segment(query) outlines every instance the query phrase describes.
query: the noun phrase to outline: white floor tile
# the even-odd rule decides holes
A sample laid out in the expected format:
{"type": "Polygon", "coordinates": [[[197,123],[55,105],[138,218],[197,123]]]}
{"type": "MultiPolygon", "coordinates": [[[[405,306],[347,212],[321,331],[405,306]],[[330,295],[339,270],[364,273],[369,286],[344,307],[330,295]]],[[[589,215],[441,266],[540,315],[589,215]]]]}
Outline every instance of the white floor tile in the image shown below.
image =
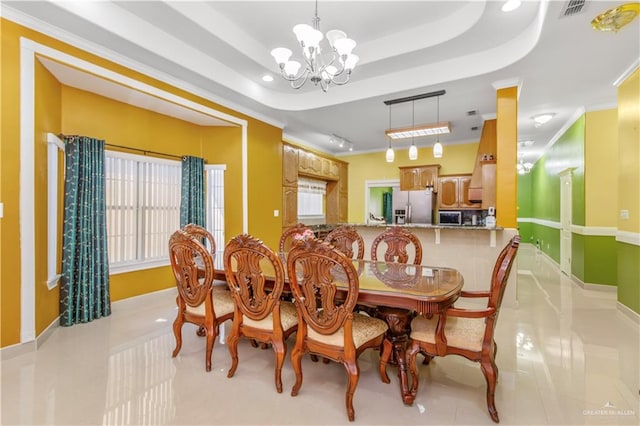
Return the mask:
{"type": "MultiPolygon", "coordinates": [[[[304,382],[298,397],[289,396],[295,377],[287,359],[283,372],[284,393],[275,393],[273,351],[254,349],[244,340],[239,345],[240,364],[233,379],[226,376],[231,361],[223,338],[215,342],[212,372],[204,370],[204,342],[190,325],[184,326],[182,351],[176,359],[170,357],[175,344],[172,328],[175,312],[175,291],[165,291],[113,304],[113,315],[84,325],[56,329],[38,351],[3,360],[1,368],[1,424],[165,425],[178,424],[236,425],[348,425],[344,403],[346,374],[342,365],[317,363],[303,359],[304,382]]],[[[523,245],[518,255],[518,307],[502,308],[496,331],[500,375],[495,399],[502,425],[579,425],[640,424],[639,327],[617,313],[615,294],[581,289],[531,246],[523,245]]],[[[493,424],[486,408],[485,381],[478,364],[459,357],[436,358],[429,366],[420,365],[420,390],[413,406],[402,404],[395,367],[389,367],[390,384],[381,383],[377,369],[378,353],[370,350],[360,358],[361,376],[354,398],[357,425],[479,425],[493,424]]],[[[228,332],[229,322],[221,331],[228,332]]]]}

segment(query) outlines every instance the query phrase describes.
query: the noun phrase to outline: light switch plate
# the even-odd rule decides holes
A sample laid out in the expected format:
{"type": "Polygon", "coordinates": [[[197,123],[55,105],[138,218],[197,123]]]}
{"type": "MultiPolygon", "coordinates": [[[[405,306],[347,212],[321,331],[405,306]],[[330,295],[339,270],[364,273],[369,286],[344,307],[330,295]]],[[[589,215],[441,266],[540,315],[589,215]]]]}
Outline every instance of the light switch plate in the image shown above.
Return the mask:
{"type": "Polygon", "coordinates": [[[3,216],[3,203],[0,203],[0,218],[4,217],[3,216]]]}
{"type": "Polygon", "coordinates": [[[629,219],[629,210],[623,209],[624,210],[620,210],[620,219],[625,220],[629,219]]]}
{"type": "Polygon", "coordinates": [[[274,217],[278,217],[279,215],[279,210],[275,209],[273,215],[274,213],[274,217]]]}

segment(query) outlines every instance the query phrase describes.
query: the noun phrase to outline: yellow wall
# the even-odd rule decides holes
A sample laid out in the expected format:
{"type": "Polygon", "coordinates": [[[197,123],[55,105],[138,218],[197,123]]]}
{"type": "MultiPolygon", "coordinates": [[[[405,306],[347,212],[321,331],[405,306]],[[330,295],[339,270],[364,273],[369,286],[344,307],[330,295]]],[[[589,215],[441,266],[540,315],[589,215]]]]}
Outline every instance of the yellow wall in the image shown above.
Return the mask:
{"type": "MultiPolygon", "coordinates": [[[[251,183],[249,194],[249,233],[260,239],[271,248],[277,249],[282,230],[282,218],[280,214],[275,218],[274,210],[280,211],[282,207],[282,132],[278,129],[258,123],[254,123],[253,128],[260,136],[255,139],[253,147],[248,156],[248,178],[251,183]]],[[[234,236],[229,234],[229,238],[234,236]]]]}
{"type": "Polygon", "coordinates": [[[617,188],[618,151],[617,134],[617,109],[610,109],[601,111],[587,112],[585,122],[585,170],[589,170],[585,175],[585,226],[617,227],[617,221],[618,191],[613,189],[617,188]]]}
{"type": "Polygon", "coordinates": [[[517,228],[517,176],[516,172],[517,150],[517,115],[518,111],[517,98],[517,86],[498,90],[496,111],[497,119],[497,154],[496,173],[497,186],[496,199],[496,215],[497,225],[506,228],[517,228]]]}
{"type": "Polygon", "coordinates": [[[0,24],[1,37],[0,86],[1,105],[2,103],[0,158],[1,166],[0,184],[2,188],[2,201],[4,205],[4,215],[0,222],[2,226],[2,237],[0,241],[2,248],[0,290],[0,343],[2,347],[20,342],[20,258],[19,185],[18,179],[20,167],[19,144],[19,107],[20,102],[19,91],[19,50],[18,27],[3,19],[0,24]]]}
{"type": "MultiPolygon", "coordinates": [[[[280,218],[266,217],[264,207],[273,217],[273,210],[281,207],[281,158],[279,154],[282,136],[281,130],[212,102],[116,64],[6,20],[2,19],[0,29],[2,38],[0,71],[2,75],[1,83],[1,128],[0,185],[5,216],[0,222],[2,237],[1,243],[0,322],[1,326],[0,343],[2,347],[20,343],[20,240],[19,183],[20,149],[19,37],[24,37],[213,109],[247,120],[248,157],[251,168],[249,186],[249,216],[250,232],[274,245],[276,229],[281,230],[280,218]],[[257,164],[262,156],[270,162],[270,166],[257,164]],[[257,191],[252,188],[257,178],[257,191]]],[[[80,90],[60,86],[62,108],[58,111],[48,111],[51,100],[41,103],[56,86],[51,76],[36,61],[37,83],[36,106],[36,130],[41,134],[47,131],[86,135],[105,139],[109,143],[180,155],[185,154],[203,156],[211,163],[227,163],[226,192],[227,238],[242,231],[241,128],[224,128],[206,129],[164,116],[158,122],[151,112],[120,104],[80,90]],[[60,114],[59,124],[53,124],[56,114],[60,114]]],[[[111,276],[111,294],[114,301],[173,285],[168,268],[158,268],[150,270],[111,276]]],[[[36,204],[36,278],[39,283],[46,278],[46,210],[36,204]]],[[[38,283],[36,287],[36,335],[50,323],[50,318],[58,309],[58,301],[51,292],[45,293],[38,283]]],[[[46,194],[46,148],[36,144],[35,166],[38,180],[34,189],[36,194],[46,194]]]]}
{"type": "Polygon", "coordinates": [[[468,174],[472,173],[478,149],[478,142],[474,143],[450,145],[444,147],[443,157],[438,159],[433,158],[431,147],[418,149],[418,160],[412,162],[408,158],[408,150],[396,150],[394,163],[385,162],[385,152],[341,156],[340,159],[349,163],[349,223],[363,223],[365,215],[365,180],[399,180],[399,167],[404,166],[419,165],[440,164],[439,174],[443,175],[462,174],[468,174]]]}
{"type": "MultiPolygon", "coordinates": [[[[242,232],[242,173],[241,164],[242,142],[241,127],[228,127],[214,128],[203,128],[202,134],[203,140],[203,155],[209,164],[226,164],[225,179],[225,209],[227,213],[225,217],[225,235],[227,239],[242,232]]],[[[218,251],[222,251],[226,242],[216,242],[218,251]]]]}
{"type": "Polygon", "coordinates": [[[619,143],[618,208],[629,210],[629,220],[618,219],[617,223],[619,231],[640,232],[640,169],[638,165],[640,155],[640,69],[636,69],[633,74],[624,81],[618,88],[618,139],[619,143]]]}

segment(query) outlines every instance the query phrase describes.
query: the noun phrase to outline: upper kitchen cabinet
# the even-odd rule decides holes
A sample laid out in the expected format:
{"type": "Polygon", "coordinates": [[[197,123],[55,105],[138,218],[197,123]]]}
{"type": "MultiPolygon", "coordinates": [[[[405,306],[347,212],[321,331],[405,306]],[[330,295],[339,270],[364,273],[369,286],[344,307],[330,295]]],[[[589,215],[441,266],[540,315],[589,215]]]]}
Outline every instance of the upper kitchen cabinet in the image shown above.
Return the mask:
{"type": "Polygon", "coordinates": [[[400,171],[400,190],[423,190],[429,185],[436,185],[438,180],[438,171],[441,165],[426,165],[422,166],[411,166],[399,167],[400,171]]]}
{"type": "Polygon", "coordinates": [[[294,147],[287,145],[283,145],[283,180],[282,185],[288,187],[297,187],[298,175],[298,149],[294,147]]]}
{"type": "Polygon", "coordinates": [[[438,180],[438,206],[440,210],[454,209],[458,210],[463,209],[479,209],[482,207],[481,203],[473,202],[469,200],[468,193],[469,186],[471,182],[471,175],[464,175],[460,176],[452,176],[440,177],[438,180]]]}
{"type": "Polygon", "coordinates": [[[328,180],[339,180],[339,164],[333,160],[316,155],[316,154],[299,149],[298,152],[298,173],[307,176],[328,180]]]}

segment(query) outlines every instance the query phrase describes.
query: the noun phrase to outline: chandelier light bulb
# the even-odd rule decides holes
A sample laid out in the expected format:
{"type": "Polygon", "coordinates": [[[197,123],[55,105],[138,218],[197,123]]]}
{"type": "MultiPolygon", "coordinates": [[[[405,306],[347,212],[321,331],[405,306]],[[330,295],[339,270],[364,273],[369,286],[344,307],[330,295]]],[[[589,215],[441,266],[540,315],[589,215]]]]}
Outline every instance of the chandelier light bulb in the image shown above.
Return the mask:
{"type": "Polygon", "coordinates": [[[292,51],[290,49],[279,47],[281,48],[276,48],[271,51],[271,54],[274,58],[277,64],[281,67],[287,62],[292,55],[292,51]]]}

